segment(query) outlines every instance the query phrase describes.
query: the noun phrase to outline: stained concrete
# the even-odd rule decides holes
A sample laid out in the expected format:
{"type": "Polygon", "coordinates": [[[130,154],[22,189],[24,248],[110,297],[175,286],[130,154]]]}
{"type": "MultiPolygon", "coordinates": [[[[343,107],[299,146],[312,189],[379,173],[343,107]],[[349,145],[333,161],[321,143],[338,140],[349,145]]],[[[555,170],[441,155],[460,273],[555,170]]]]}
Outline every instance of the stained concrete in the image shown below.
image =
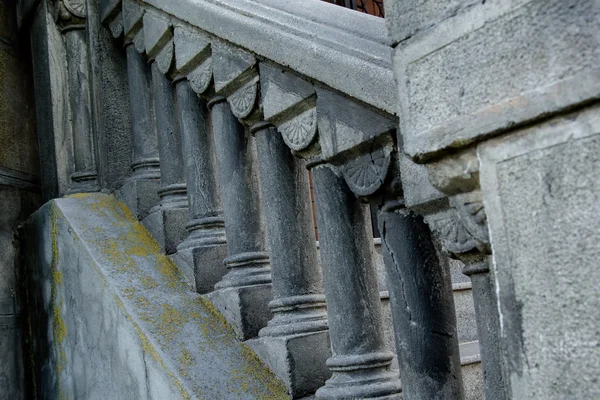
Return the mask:
{"type": "Polygon", "coordinates": [[[159,245],[126,207],[112,196],[100,194],[80,195],[52,201],[35,213],[26,225],[26,262],[29,279],[29,302],[33,305],[31,319],[36,364],[37,394],[39,398],[95,398],[118,399],[128,396],[155,399],[179,398],[212,399],[286,399],[285,389],[246,345],[238,342],[232,330],[210,304],[188,289],[183,277],[173,263],[161,253],[159,245]]]}

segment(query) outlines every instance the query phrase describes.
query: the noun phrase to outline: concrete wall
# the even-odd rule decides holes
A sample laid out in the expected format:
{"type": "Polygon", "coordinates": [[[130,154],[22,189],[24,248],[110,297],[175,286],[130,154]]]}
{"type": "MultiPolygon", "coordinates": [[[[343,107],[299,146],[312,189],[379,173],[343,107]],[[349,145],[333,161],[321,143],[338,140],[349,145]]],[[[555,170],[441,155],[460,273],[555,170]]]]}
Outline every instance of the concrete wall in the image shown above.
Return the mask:
{"type": "Polygon", "coordinates": [[[25,321],[21,318],[22,306],[19,301],[20,279],[17,273],[18,251],[16,236],[16,227],[39,205],[39,177],[38,147],[35,129],[35,122],[32,98],[31,74],[27,47],[21,43],[17,34],[14,2],[7,0],[0,0],[0,398],[19,399],[24,398],[21,326],[25,321]]]}

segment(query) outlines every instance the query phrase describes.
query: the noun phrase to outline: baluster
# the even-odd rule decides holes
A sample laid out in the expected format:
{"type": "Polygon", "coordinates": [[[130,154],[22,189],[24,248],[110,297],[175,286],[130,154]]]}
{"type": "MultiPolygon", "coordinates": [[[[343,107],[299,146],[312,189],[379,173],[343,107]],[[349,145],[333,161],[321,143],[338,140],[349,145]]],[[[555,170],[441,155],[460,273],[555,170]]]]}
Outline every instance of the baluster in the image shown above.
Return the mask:
{"type": "Polygon", "coordinates": [[[152,91],[150,72],[147,65],[142,56],[136,49],[131,41],[126,46],[128,78],[130,99],[133,142],[132,169],[133,173],[127,180],[119,192],[120,196],[135,214],[141,219],[146,216],[151,207],[159,201],[158,192],[160,175],[158,141],[156,132],[153,103],[151,95],[152,91]]]}
{"type": "Polygon", "coordinates": [[[170,80],[159,69],[158,62],[153,61],[151,65],[152,83],[159,156],[160,154],[160,187],[157,192],[160,199],[150,210],[148,216],[144,218],[142,222],[150,231],[167,254],[172,254],[185,237],[185,225],[188,214],[188,204],[183,162],[180,130],[175,118],[174,88],[170,80]]]}
{"type": "Polygon", "coordinates": [[[70,178],[72,182],[69,193],[99,191],[94,146],[94,134],[93,130],[90,85],[90,69],[88,49],[86,38],[86,10],[68,10],[61,1],[55,5],[58,9],[58,25],[65,38],[67,59],[69,101],[71,116],[71,125],[73,137],[74,163],[75,169],[70,178]]]}
{"type": "Polygon", "coordinates": [[[194,273],[196,290],[200,293],[207,293],[213,290],[215,284],[222,278],[226,271],[223,261],[227,255],[226,239],[217,181],[213,139],[210,133],[208,109],[192,89],[188,81],[180,78],[176,80],[177,114],[181,131],[189,202],[189,221],[186,226],[189,235],[177,248],[177,256],[178,265],[184,265],[194,273]]]}
{"type": "Polygon", "coordinates": [[[337,168],[327,164],[320,164],[312,167],[319,234],[332,351],[334,355],[326,362],[334,374],[315,395],[319,399],[377,398],[400,399],[401,384],[396,374],[389,369],[394,355],[385,348],[380,300],[375,268],[373,262],[372,238],[370,232],[369,213],[365,205],[359,203],[337,168]]]}
{"type": "Polygon", "coordinates": [[[464,397],[451,278],[448,265],[440,262],[428,227],[422,217],[403,208],[401,202],[390,201],[378,210],[378,224],[384,251],[384,261],[386,267],[397,351],[403,388],[403,396],[407,399],[460,399],[464,397]]]}
{"type": "Polygon", "coordinates": [[[270,252],[273,298],[268,305],[274,316],[259,333],[260,338],[249,344],[279,375],[288,385],[294,398],[312,393],[321,386],[330,375],[324,362],[330,354],[326,312],[321,273],[319,266],[310,197],[310,188],[304,160],[295,157],[285,143],[280,133],[268,123],[259,123],[251,128],[256,138],[260,176],[261,191],[265,214],[270,252]],[[280,359],[285,359],[285,365],[278,363],[280,359]]]}
{"type": "Polygon", "coordinates": [[[271,295],[271,276],[262,217],[262,210],[257,178],[256,151],[253,138],[245,132],[244,128],[233,114],[229,105],[224,97],[217,97],[209,102],[209,106],[212,110],[212,121],[220,183],[221,195],[227,240],[228,256],[225,260],[228,272],[215,286],[217,290],[208,296],[211,300],[229,319],[239,336],[245,339],[255,336],[262,327],[266,325],[270,316],[267,305],[271,295]]]}

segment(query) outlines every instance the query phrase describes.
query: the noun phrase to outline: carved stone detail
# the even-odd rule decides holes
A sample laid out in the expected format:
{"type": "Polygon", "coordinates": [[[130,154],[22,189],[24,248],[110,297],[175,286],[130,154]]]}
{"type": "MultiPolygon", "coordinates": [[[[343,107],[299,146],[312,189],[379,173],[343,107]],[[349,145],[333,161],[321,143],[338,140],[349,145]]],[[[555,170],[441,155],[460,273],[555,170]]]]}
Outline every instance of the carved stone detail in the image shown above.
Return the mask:
{"type": "Polygon", "coordinates": [[[257,101],[258,87],[257,78],[243,86],[228,97],[228,101],[230,104],[233,114],[239,119],[243,119],[249,116],[253,110],[257,101]]]}
{"type": "Polygon", "coordinates": [[[316,108],[312,108],[303,112],[291,119],[279,125],[278,128],[281,133],[286,144],[294,151],[300,151],[309,147],[317,136],[317,117],[316,108]]]}
{"type": "Polygon", "coordinates": [[[383,184],[387,175],[391,159],[392,146],[384,146],[346,162],[342,168],[342,172],[348,185],[355,194],[359,196],[369,196],[376,192],[383,184]]]}
{"type": "Polygon", "coordinates": [[[86,4],[85,0],[62,0],[63,3],[67,10],[72,14],[77,17],[82,18],[86,18],[86,4]]]}
{"type": "Polygon", "coordinates": [[[212,62],[211,58],[207,58],[203,63],[198,66],[193,70],[187,74],[187,78],[190,83],[191,87],[195,93],[200,94],[204,93],[210,86],[212,79],[212,62]]]}
{"type": "Polygon", "coordinates": [[[435,214],[426,215],[425,220],[430,227],[435,236],[440,240],[444,250],[451,255],[455,256],[461,254],[470,252],[477,248],[477,243],[459,220],[456,209],[448,209],[435,214]]]}
{"type": "Polygon", "coordinates": [[[161,73],[166,75],[170,70],[173,63],[174,49],[174,45],[172,39],[162,49],[155,58],[155,62],[157,63],[158,68],[161,73]]]}
{"type": "Polygon", "coordinates": [[[490,253],[490,243],[486,215],[480,190],[453,196],[450,200],[451,205],[456,209],[460,220],[466,229],[474,238],[479,244],[479,248],[485,253],[490,253]]]}
{"type": "Polygon", "coordinates": [[[81,0],[60,0],[54,2],[54,6],[52,9],[55,21],[63,32],[75,29],[85,29],[86,7],[85,1],[81,0]]]}

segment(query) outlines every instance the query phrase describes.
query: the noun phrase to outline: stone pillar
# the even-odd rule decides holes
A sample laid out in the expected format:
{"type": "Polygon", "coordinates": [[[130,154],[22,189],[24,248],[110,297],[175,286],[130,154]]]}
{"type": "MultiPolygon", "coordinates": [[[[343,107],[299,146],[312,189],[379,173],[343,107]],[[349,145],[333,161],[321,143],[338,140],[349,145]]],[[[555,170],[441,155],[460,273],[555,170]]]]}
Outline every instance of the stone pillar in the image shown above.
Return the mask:
{"type": "Polygon", "coordinates": [[[502,369],[503,362],[500,344],[500,325],[495,284],[489,266],[489,262],[486,257],[476,257],[476,261],[463,259],[465,266],[463,273],[471,278],[479,344],[484,375],[484,381],[485,399],[490,400],[508,400],[502,369]]]}
{"type": "Polygon", "coordinates": [[[133,173],[127,180],[118,193],[121,198],[140,219],[144,218],[152,207],[159,202],[158,194],[160,174],[158,144],[155,124],[150,71],[143,57],[137,51],[132,43],[127,43],[126,48],[128,77],[131,111],[133,147],[132,162],[131,166],[133,173]]]}
{"type": "Polygon", "coordinates": [[[389,369],[393,356],[385,347],[379,291],[373,259],[372,238],[370,232],[369,210],[359,202],[346,183],[337,168],[327,164],[320,164],[312,168],[313,183],[317,213],[317,218],[331,341],[332,357],[326,362],[334,375],[316,393],[317,399],[377,398],[400,399],[401,385],[397,375],[389,369]]]}
{"type": "Polygon", "coordinates": [[[378,224],[383,247],[399,366],[404,399],[464,399],[459,348],[451,278],[448,264],[440,262],[428,227],[422,217],[391,203],[383,206],[378,213],[378,224]]]}
{"type": "Polygon", "coordinates": [[[189,82],[183,78],[175,82],[177,116],[182,136],[182,144],[189,202],[189,221],[185,226],[189,236],[177,247],[176,262],[182,269],[190,271],[194,279],[196,291],[200,293],[207,293],[213,290],[215,284],[222,278],[226,271],[223,261],[227,255],[226,239],[217,181],[213,139],[210,133],[208,109],[192,89],[189,82]]]}
{"type": "Polygon", "coordinates": [[[225,315],[236,330],[238,336],[245,339],[255,336],[271,317],[267,305],[271,295],[271,276],[263,223],[261,201],[257,177],[256,150],[253,138],[245,132],[244,128],[233,114],[229,105],[223,97],[217,97],[209,102],[212,112],[212,123],[219,173],[221,194],[228,248],[228,257],[224,260],[229,272],[214,287],[219,290],[211,294],[211,300],[225,315]]]}
{"type": "Polygon", "coordinates": [[[78,15],[73,14],[60,3],[58,23],[66,43],[68,94],[71,118],[71,125],[73,141],[74,172],[70,175],[71,180],[70,193],[98,191],[99,190],[94,149],[94,134],[90,88],[90,63],[86,38],[85,12],[78,15]]]}
{"type": "Polygon", "coordinates": [[[294,156],[278,131],[268,123],[260,123],[250,128],[256,138],[260,175],[260,183],[270,250],[273,298],[268,305],[274,316],[259,333],[260,338],[248,343],[289,387],[294,398],[302,397],[312,393],[321,386],[330,375],[324,361],[330,356],[325,298],[323,294],[322,277],[318,261],[308,178],[305,161],[294,156]]]}
{"type": "Polygon", "coordinates": [[[150,210],[150,214],[142,221],[161,245],[162,249],[168,254],[174,253],[177,247],[183,240],[186,234],[185,225],[188,213],[188,204],[183,161],[180,129],[175,118],[174,88],[170,80],[160,71],[156,62],[152,62],[151,67],[154,104],[159,155],[160,155],[160,187],[158,194],[160,201],[150,210]]]}

